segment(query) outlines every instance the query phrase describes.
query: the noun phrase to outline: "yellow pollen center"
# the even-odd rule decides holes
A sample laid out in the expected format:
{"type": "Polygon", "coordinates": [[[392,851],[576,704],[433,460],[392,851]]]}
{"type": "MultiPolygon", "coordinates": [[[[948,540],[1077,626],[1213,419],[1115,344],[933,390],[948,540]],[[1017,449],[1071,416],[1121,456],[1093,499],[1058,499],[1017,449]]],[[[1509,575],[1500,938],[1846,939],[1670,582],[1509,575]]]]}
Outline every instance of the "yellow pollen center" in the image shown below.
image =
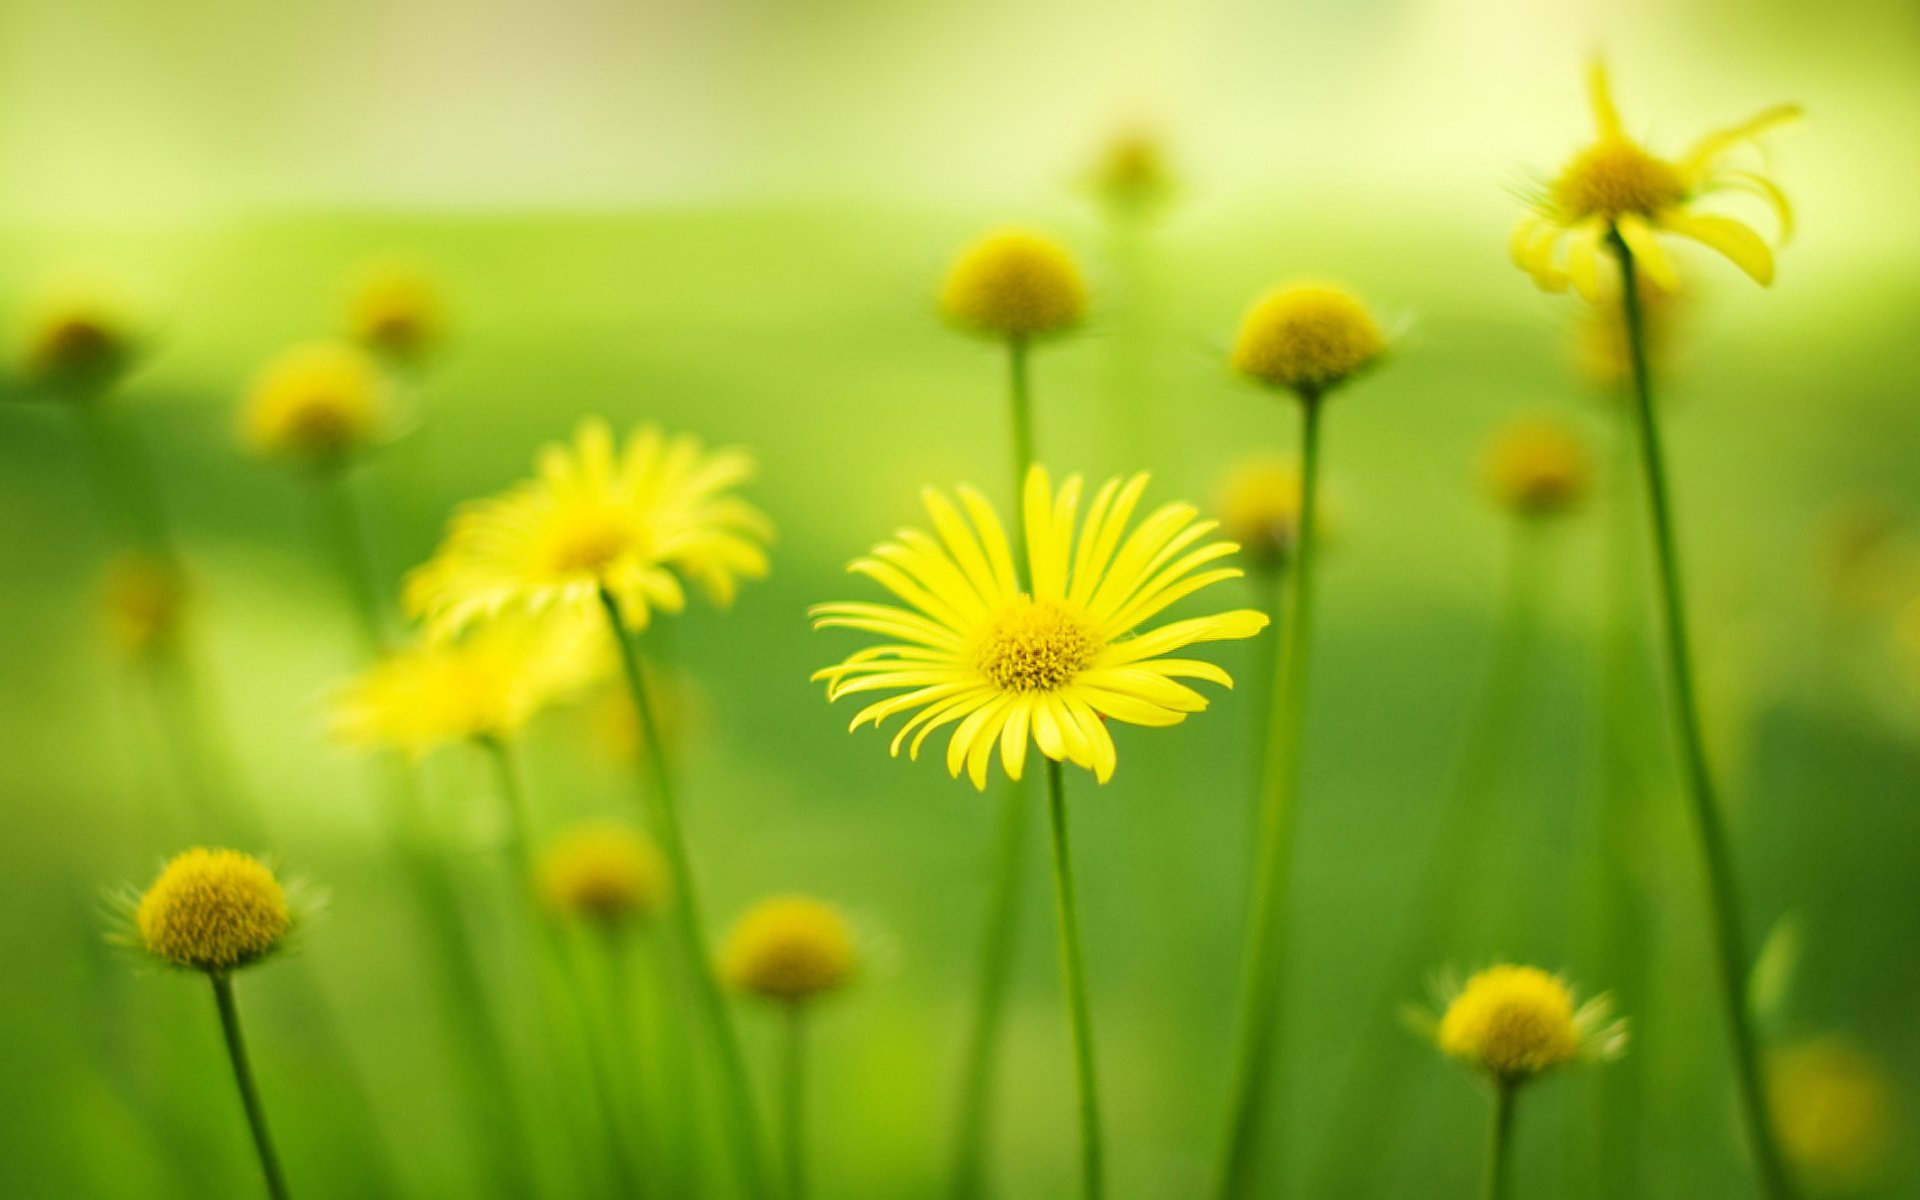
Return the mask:
{"type": "Polygon", "coordinates": [[[1555,206],[1570,220],[1599,215],[1610,220],[1629,214],[1652,216],[1678,205],[1686,196],[1686,185],[1679,166],[1655,156],[1630,139],[1618,136],[1602,138],[1573,159],[1551,186],[1555,206]]]}
{"type": "Polygon", "coordinates": [[[1023,598],[999,616],[980,642],[975,654],[975,666],[997,689],[1010,692],[1051,692],[1062,688],[1090,663],[1098,648],[1095,639],[1076,617],[1054,602],[1035,602],[1023,598]]]}
{"type": "Polygon", "coordinates": [[[589,510],[573,514],[553,531],[547,549],[548,564],[558,573],[588,572],[597,574],[603,572],[613,561],[632,548],[636,540],[634,528],[616,513],[605,510],[589,510]]]}

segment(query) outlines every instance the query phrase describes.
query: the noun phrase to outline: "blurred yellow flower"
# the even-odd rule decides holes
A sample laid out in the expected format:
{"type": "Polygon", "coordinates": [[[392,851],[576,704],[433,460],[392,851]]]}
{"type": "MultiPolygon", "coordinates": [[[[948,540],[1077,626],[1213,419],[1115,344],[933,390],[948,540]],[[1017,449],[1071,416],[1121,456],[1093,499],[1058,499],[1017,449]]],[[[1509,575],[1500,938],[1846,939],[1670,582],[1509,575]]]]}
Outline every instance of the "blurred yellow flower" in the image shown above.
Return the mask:
{"type": "Polygon", "coordinates": [[[113,646],[129,657],[139,657],[165,649],[176,640],[187,608],[188,590],[179,570],[165,559],[148,553],[128,552],[113,559],[103,576],[102,589],[104,627],[113,646]]]}
{"type": "Polygon", "coordinates": [[[1071,256],[1057,242],[1028,231],[1011,229],[993,232],[966,248],[951,266],[940,295],[941,306],[948,318],[958,325],[978,332],[1017,338],[1061,332],[1082,322],[1087,304],[1085,285],[1071,256]]]}
{"type": "Polygon", "coordinates": [[[1318,396],[1348,380],[1375,363],[1386,350],[1385,336],[1363,302],[1345,288],[1307,281],[1275,288],[1258,299],[1245,315],[1230,353],[1233,369],[1260,382],[1307,397],[1318,396]]]}
{"type": "Polygon", "coordinates": [[[1174,182],[1163,145],[1151,130],[1140,126],[1121,130],[1104,146],[1089,176],[1089,183],[1097,197],[1115,213],[1134,217],[1151,215],[1163,206],[1172,195],[1174,182]]]}
{"type": "Polygon", "coordinates": [[[520,729],[539,710],[580,690],[611,665],[603,624],[578,617],[542,623],[512,615],[472,626],[457,637],[429,640],[391,653],[338,690],[331,700],[331,728],[337,740],[357,748],[393,748],[417,755],[452,742],[506,737],[520,729]]]}
{"type": "Polygon", "coordinates": [[[1564,981],[1533,966],[1496,965],[1474,975],[1450,998],[1434,1034],[1441,1051],[1504,1085],[1519,1083],[1582,1058],[1612,1059],[1625,1048],[1625,1022],[1610,1022],[1610,1004],[1601,996],[1577,1007],[1572,990],[1564,981]]]}
{"type": "Polygon", "coordinates": [[[537,476],[498,496],[471,503],[456,516],[436,557],[409,576],[405,595],[410,612],[429,620],[434,636],[450,636],[476,620],[510,612],[535,616],[597,610],[602,592],[612,597],[627,629],[645,629],[655,611],[678,612],[685,604],[682,575],[701,586],[717,604],[730,604],[741,578],[762,578],[769,568],[764,544],[773,534],[767,517],[730,491],[753,474],[754,461],[740,450],[707,451],[691,436],[668,437],[653,427],[640,428],[619,451],[605,421],[583,422],[572,445],[549,445],[540,453],[537,476]]]}
{"type": "MultiPolygon", "coordinates": [[[[1249,561],[1267,570],[1284,566],[1295,548],[1302,503],[1302,477],[1297,461],[1276,455],[1260,455],[1238,463],[1225,479],[1219,502],[1222,533],[1230,540],[1239,544],[1249,561]]],[[[1323,507],[1318,532],[1324,532],[1326,524],[1323,507]]]]}
{"type": "Polygon", "coordinates": [[[1533,211],[1517,224],[1510,243],[1511,257],[1545,290],[1560,291],[1570,282],[1587,299],[1598,303],[1603,295],[1598,262],[1616,234],[1651,280],[1668,291],[1678,287],[1678,276],[1656,234],[1666,233],[1694,240],[1724,255],[1760,284],[1770,284],[1774,273],[1774,258],[1765,240],[1747,224],[1727,216],[1698,211],[1700,202],[1722,192],[1747,192],[1773,208],[1783,238],[1791,234],[1792,210],[1778,186],[1760,174],[1727,165],[1728,153],[1769,129],[1799,117],[1797,105],[1777,105],[1735,125],[1707,134],[1675,161],[1657,157],[1624,132],[1603,64],[1595,63],[1589,73],[1589,98],[1598,130],[1598,138],[1578,154],[1532,205],[1533,211]]]}
{"type": "Polygon", "coordinates": [[[64,397],[83,397],[100,391],[117,380],[133,364],[140,347],[140,334],[125,304],[98,285],[72,285],[50,294],[38,303],[30,314],[21,355],[23,375],[32,386],[47,388],[64,397]]]}
{"type": "Polygon", "coordinates": [[[1229,676],[1214,664],[1166,655],[1198,642],[1252,636],[1268,623],[1263,613],[1245,610],[1195,617],[1136,632],[1170,605],[1214,583],[1243,574],[1238,568],[1211,566],[1238,549],[1232,542],[1202,540],[1217,527],[1186,504],[1168,504],[1152,512],[1129,535],[1127,527],[1148,481],[1145,474],[1105,483],[1096,494],[1075,539],[1083,481],[1074,475],[1054,495],[1045,469],[1035,466],[1025,481],[1024,514],[1032,592],[1020,590],[1006,534],[992,507],[977,491],[962,487],[958,494],[966,516],[943,494],[930,488],[922,497],[939,536],[908,529],[850,567],[894,593],[910,607],[868,603],[830,603],[814,608],[815,628],[846,627],[890,638],[814,675],[829,682],[828,698],[877,691],[901,692],[860,710],[850,728],[918,708],[891,742],[895,755],[911,733],[910,758],[936,729],[958,722],[947,747],[947,769],[957,778],[963,768],[983,791],[995,749],[1009,778],[1021,778],[1030,740],[1048,759],[1073,762],[1108,781],[1117,762],[1107,720],[1150,726],[1174,725],[1208,706],[1204,696],[1177,680],[1200,679],[1231,687],[1229,676]]]}
{"type": "Polygon", "coordinates": [[[596,821],[578,824],[553,838],[538,862],[538,884],[542,896],[553,913],[608,925],[650,918],[659,912],[668,899],[668,869],[661,854],[649,839],[622,823],[596,821]]]}
{"type": "Polygon", "coordinates": [[[223,972],[258,961],[278,949],[293,923],[285,892],[271,870],[252,856],[231,850],[195,848],[174,857],[140,899],[134,915],[140,942],[148,952],[169,964],[212,972],[223,972]]]}
{"type": "Polygon", "coordinates": [[[1497,431],[1488,443],[1482,469],[1487,491],[1497,504],[1518,516],[1531,518],[1558,516],[1581,504],[1591,488],[1592,467],[1585,446],[1569,428],[1556,420],[1534,417],[1516,419],[1497,431]]]}
{"type": "Polygon", "coordinates": [[[749,910],[732,929],[722,949],[721,975],[734,988],[772,1000],[794,1004],[843,987],[856,968],[856,953],[851,929],[842,914],[831,905],[805,896],[783,896],[762,901],[749,910]]]}
{"type": "Polygon", "coordinates": [[[1887,1168],[1893,1150],[1898,1117],[1894,1085],[1884,1068],[1860,1048],[1839,1037],[1824,1037],[1777,1051],[1770,1061],[1772,1118],[1784,1154],[1804,1179],[1826,1191],[1851,1191],[1873,1186],[1887,1168]]]}
{"type": "Polygon", "coordinates": [[[355,282],[349,298],[348,327],[350,335],[369,350],[401,362],[415,362],[437,347],[445,332],[445,305],[437,281],[423,267],[403,259],[387,259],[367,265],[355,282]]]}
{"type": "Polygon", "coordinates": [[[314,342],[293,347],[271,360],[254,382],[242,412],[242,434],[247,445],[256,453],[316,468],[339,467],[386,436],[391,420],[387,385],[375,363],[356,347],[342,342],[314,342]]]}

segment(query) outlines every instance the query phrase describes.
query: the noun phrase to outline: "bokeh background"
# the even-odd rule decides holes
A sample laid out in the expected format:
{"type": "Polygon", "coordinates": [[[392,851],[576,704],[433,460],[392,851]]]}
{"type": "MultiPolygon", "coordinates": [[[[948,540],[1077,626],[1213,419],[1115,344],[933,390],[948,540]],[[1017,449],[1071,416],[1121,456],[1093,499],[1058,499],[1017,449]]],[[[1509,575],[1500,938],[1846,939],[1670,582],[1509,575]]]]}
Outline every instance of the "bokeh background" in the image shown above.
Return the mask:
{"type": "MultiPolygon", "coordinates": [[[[299,955],[242,981],[258,1061],[295,1185],[307,1195],[358,1195],[382,1155],[417,1196],[476,1185],[454,1121],[404,896],[392,879],[367,769],[325,738],[322,699],[356,662],[351,622],[298,481],[238,451],[234,410],[249,378],[280,347],[341,329],[348,282],[368,259],[399,252],[430,268],[449,300],[449,341],[413,398],[417,430],[355,478],[389,582],[426,555],[454,502],[504,485],[584,414],[658,422],[757,450],[764,472],[750,493],[779,523],[774,575],[725,614],[698,608],[662,632],[687,700],[681,733],[690,833],[716,923],[767,891],[806,889],[849,908],[871,965],[821,1020],[816,1100],[819,1192],[848,1200],[933,1194],[941,1182],[992,835],[993,801],[846,728],[807,676],[848,644],[807,630],[806,605],[865,593],[844,562],[915,516],[924,483],[1009,487],[999,358],[939,324],[930,295],[952,251],[983,228],[1018,220],[1063,238],[1091,275],[1095,320],[1037,361],[1040,456],[1061,471],[1154,470],[1154,495],[1208,501],[1247,448],[1291,446],[1291,413],[1227,376],[1221,347],[1259,288],[1304,273],[1346,280],[1396,326],[1395,360],[1338,400],[1328,424],[1336,545],[1327,563],[1301,830],[1282,1161],[1303,1188],[1327,1148],[1358,1137],[1371,1178],[1334,1194],[1474,1195],[1486,1108],[1473,1085],[1372,1004],[1382,993],[1422,1001],[1424,980],[1385,974],[1457,764],[1491,639],[1510,528],[1475,484],[1481,443],[1508,416],[1546,410],[1582,426],[1609,467],[1612,403],[1569,353],[1570,302],[1540,295],[1504,258],[1515,197],[1588,134],[1580,69],[1604,48],[1630,128],[1666,148],[1783,98],[1805,103],[1809,120],[1770,141],[1802,226],[1768,292],[1701,254],[1684,259],[1694,295],[1666,409],[1706,691],[1754,936],[1800,947],[1766,1019],[1775,1041],[1844,1036],[1888,1083],[1884,1161],[1858,1194],[1915,1195],[1912,1123],[1920,1097],[1920,652],[1899,616],[1920,593],[1919,349],[1920,11],[1900,0],[1728,0],[1549,6],[1506,0],[1347,3],[616,3],[3,0],[0,25],[0,308],[19,331],[45,289],[74,276],[113,280],[150,324],[155,349],[121,400],[148,443],[194,575],[200,682],[279,862],[324,884],[332,903],[299,955]],[[1177,200],[1144,235],[1120,235],[1079,183],[1105,138],[1142,122],[1161,134],[1180,182],[1177,200]],[[1405,1056],[1394,1090],[1345,1113],[1332,1099],[1362,1044],[1405,1056]],[[338,1015],[346,1046],[315,1035],[315,990],[338,1015]],[[354,1101],[348,1062],[378,1101],[354,1101]]],[[[252,1169],[202,990],[105,946],[101,897],[193,839],[154,710],[101,637],[99,576],[113,549],[70,413],[24,402],[0,409],[0,753],[0,1192],[21,1197],[248,1195],[252,1169]]],[[[1244,690],[1172,732],[1122,733],[1119,777],[1072,794],[1117,1195],[1187,1197],[1207,1185],[1223,1112],[1258,720],[1244,690]]],[[[1461,871],[1467,917],[1433,949],[1432,968],[1518,956],[1600,988],[1593,935],[1605,488],[1555,533],[1547,631],[1497,785],[1498,821],[1461,871]]],[[[1631,1063],[1646,1085],[1633,1150],[1647,1197],[1745,1195],[1688,826],[1656,754],[1635,867],[1647,908],[1631,1063]]],[[[1037,843],[994,1157],[1004,1196],[1065,1195],[1073,1178],[1071,1084],[1037,843]]],[[[632,791],[592,703],[543,719],[530,746],[541,823],[628,810],[632,791]]],[[[453,754],[431,765],[435,821],[460,848],[503,990],[525,954],[503,931],[498,818],[473,763],[453,754]]],[[[1524,1118],[1519,1179],[1532,1195],[1598,1196],[1595,1075],[1543,1084],[1524,1118]]],[[[743,1010],[751,1052],[770,1069],[772,1021],[743,1010]]],[[[1217,654],[1242,679],[1257,676],[1265,640],[1217,654]]]]}

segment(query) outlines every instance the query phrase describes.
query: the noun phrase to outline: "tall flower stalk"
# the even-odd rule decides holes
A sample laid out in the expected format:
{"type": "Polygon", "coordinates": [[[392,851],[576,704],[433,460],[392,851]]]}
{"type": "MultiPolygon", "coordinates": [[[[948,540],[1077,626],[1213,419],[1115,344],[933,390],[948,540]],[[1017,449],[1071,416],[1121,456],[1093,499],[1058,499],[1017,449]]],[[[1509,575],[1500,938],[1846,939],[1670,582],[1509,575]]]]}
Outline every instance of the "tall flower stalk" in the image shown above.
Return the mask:
{"type": "Polygon", "coordinates": [[[1093,1029],[1071,853],[1063,771],[1059,761],[1049,760],[1047,765],[1051,859],[1055,901],[1057,931],[1064,997],[1072,1040],[1080,1132],[1082,1196],[1089,1200],[1098,1200],[1105,1195],[1105,1169],[1093,1029]]]}
{"type": "Polygon", "coordinates": [[[1299,515],[1271,698],[1259,804],[1253,884],[1247,919],[1241,983],[1239,1044],[1230,1087],[1228,1123],[1216,1193],[1224,1200],[1251,1195],[1256,1190],[1282,1024],[1285,937],[1306,709],[1308,656],[1312,641],[1324,403],[1331,391],[1372,365],[1386,349],[1383,335],[1363,304],[1343,289],[1306,282],[1276,289],[1258,300],[1243,321],[1232,355],[1234,369],[1259,383],[1292,395],[1300,415],[1300,492],[1299,515]]]}

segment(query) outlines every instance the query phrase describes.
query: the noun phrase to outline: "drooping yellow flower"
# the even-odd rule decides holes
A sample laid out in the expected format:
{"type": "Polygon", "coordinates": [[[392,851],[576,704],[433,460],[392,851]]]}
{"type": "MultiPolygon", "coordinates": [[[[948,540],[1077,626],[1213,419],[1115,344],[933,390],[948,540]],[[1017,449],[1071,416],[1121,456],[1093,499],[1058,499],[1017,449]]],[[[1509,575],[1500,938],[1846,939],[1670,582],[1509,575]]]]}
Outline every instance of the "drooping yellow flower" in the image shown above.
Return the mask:
{"type": "Polygon", "coordinates": [[[362,351],[348,343],[325,341],[295,346],[271,360],[254,382],[242,412],[242,432],[246,444],[257,453],[311,468],[340,467],[384,437],[392,420],[387,385],[376,364],[362,351]]]}
{"type": "Polygon", "coordinates": [[[1532,966],[1496,965],[1474,975],[1451,997],[1434,1032],[1439,1049],[1503,1085],[1517,1084],[1580,1059],[1609,1059],[1625,1049],[1625,1022],[1610,1021],[1610,1003],[1604,995],[1577,1006],[1572,989],[1561,979],[1532,966]]]}
{"type": "Polygon", "coordinates": [[[1782,239],[1791,234],[1792,212],[1783,191],[1763,175],[1728,163],[1731,152],[1772,128],[1799,117],[1798,105],[1777,105],[1735,125],[1708,133],[1677,159],[1659,158],[1625,133],[1603,64],[1591,67],[1587,86],[1599,137],[1570,161],[1515,228],[1510,244],[1512,258],[1545,290],[1560,291],[1570,283],[1587,299],[1598,303],[1604,295],[1599,263],[1602,252],[1612,252],[1616,234],[1649,277],[1671,292],[1679,279],[1658,235],[1664,233],[1687,238],[1720,252],[1762,286],[1771,283],[1774,273],[1773,251],[1757,231],[1736,218],[1701,211],[1701,202],[1728,192],[1752,194],[1774,210],[1782,239]]]}
{"type": "Polygon", "coordinates": [[[140,943],[152,955],[172,965],[212,972],[224,972],[258,961],[279,948],[293,923],[285,891],[268,866],[251,856],[231,850],[195,848],[173,858],[139,900],[134,916],[140,943]]]}
{"type": "Polygon", "coordinates": [[[1087,305],[1085,284],[1070,254],[1053,240],[1025,230],[1009,229],[993,232],[966,248],[951,266],[940,295],[941,308],[952,322],[977,332],[1012,338],[1023,338],[1062,332],[1081,323],[1087,305]]]}
{"type": "Polygon", "coordinates": [[[752,907],[731,930],[722,950],[721,975],[733,988],[791,1005],[843,987],[856,969],[856,953],[852,932],[844,916],[830,904],[804,896],[782,896],[765,900],[752,907]]]}
{"type": "Polygon", "coordinates": [[[573,617],[546,623],[510,616],[474,625],[456,637],[426,640],[388,655],[337,691],[331,705],[332,730],[342,743],[359,748],[391,747],[417,755],[452,742],[506,737],[520,729],[539,710],[578,691],[611,664],[602,624],[573,617]]]}
{"type": "Polygon", "coordinates": [[[1872,1186],[1884,1174],[1894,1149],[1899,1117],[1893,1082],[1882,1066],[1864,1051],[1841,1037],[1823,1037],[1777,1051],[1769,1062],[1771,1114],[1782,1151],[1802,1178],[1826,1191],[1852,1191],[1872,1186]]]}
{"type": "Polygon", "coordinates": [[[971,488],[959,488],[960,508],[936,489],[923,494],[938,537],[908,529],[850,567],[892,592],[906,604],[830,603],[814,608],[815,628],[846,627],[889,638],[815,674],[829,683],[828,698],[878,691],[899,692],[859,711],[850,728],[917,709],[892,740],[895,755],[911,735],[910,758],[934,731],[954,723],[945,760],[952,776],[964,770],[982,791],[996,750],[1008,777],[1021,777],[1030,741],[1049,759],[1081,765],[1105,782],[1115,770],[1116,752],[1107,720],[1150,726],[1173,725],[1208,706],[1204,697],[1178,680],[1195,678],[1231,687],[1227,673],[1213,664],[1168,655],[1198,642],[1253,636],[1268,622],[1259,611],[1239,610],[1176,621],[1142,631],[1143,626],[1182,598],[1243,572],[1217,563],[1238,549],[1232,542],[1203,540],[1217,527],[1187,504],[1166,504],[1127,530],[1148,481],[1145,473],[1101,486],[1081,523],[1082,480],[1074,475],[1054,494],[1045,468],[1035,466],[1024,483],[1029,590],[1020,586],[1004,528],[989,502],[971,488]]]}
{"type": "Polygon", "coordinates": [[[147,553],[131,552],[117,557],[106,570],[102,584],[103,614],[106,633],[117,650],[135,659],[163,649],[175,642],[183,622],[189,597],[186,584],[178,568],[164,559],[147,553]]]}
{"type": "MultiPolygon", "coordinates": [[[[1293,553],[1297,541],[1302,500],[1302,476],[1296,461],[1275,455],[1260,455],[1237,464],[1225,480],[1219,503],[1222,534],[1240,546],[1250,561],[1269,571],[1284,566],[1293,553]]],[[[1325,517],[1316,521],[1317,532],[1325,533],[1325,517]]]]}
{"type": "Polygon", "coordinates": [[[1275,288],[1258,299],[1245,315],[1230,353],[1233,369],[1264,384],[1306,396],[1319,396],[1375,364],[1386,350],[1385,336],[1363,302],[1349,291],[1331,284],[1304,282],[1275,288]]]}
{"type": "Polygon", "coordinates": [[[140,348],[140,334],[125,304],[100,285],[71,285],[44,298],[30,315],[22,355],[22,371],[29,384],[63,397],[83,397],[95,394],[114,382],[134,363],[140,348]]]}
{"type": "Polygon", "coordinates": [[[773,531],[765,516],[731,491],[755,470],[752,458],[738,450],[706,451],[693,436],[667,436],[651,426],[638,429],[619,450],[605,421],[583,422],[572,445],[549,445],[540,453],[537,476],[498,496],[472,503],[457,514],[437,555],[408,578],[405,597],[411,613],[428,619],[436,636],[452,635],[476,620],[514,612],[535,616],[596,610],[602,590],[614,598],[625,626],[636,631],[647,627],[655,610],[675,613],[685,607],[683,577],[699,585],[718,605],[731,603],[741,579],[764,577],[769,567],[764,545],[773,531]]]}
{"type": "Polygon", "coordinates": [[[419,264],[398,258],[378,261],[368,265],[357,278],[349,298],[348,327],[351,337],[374,352],[402,362],[418,361],[437,346],[445,332],[445,305],[437,281],[419,264]]]}
{"type": "Polygon", "coordinates": [[[1522,417],[1499,429],[1488,444],[1483,464],[1484,484],[1497,505],[1524,518],[1544,518],[1562,514],[1581,504],[1590,489],[1592,468],[1583,442],[1561,422],[1541,417],[1522,417]]]}
{"type": "Polygon", "coordinates": [[[540,893],[553,913],[608,925],[647,919],[659,912],[668,897],[668,869],[661,854],[649,839],[626,825],[608,821],[581,822],[553,838],[537,864],[540,893]]]}

